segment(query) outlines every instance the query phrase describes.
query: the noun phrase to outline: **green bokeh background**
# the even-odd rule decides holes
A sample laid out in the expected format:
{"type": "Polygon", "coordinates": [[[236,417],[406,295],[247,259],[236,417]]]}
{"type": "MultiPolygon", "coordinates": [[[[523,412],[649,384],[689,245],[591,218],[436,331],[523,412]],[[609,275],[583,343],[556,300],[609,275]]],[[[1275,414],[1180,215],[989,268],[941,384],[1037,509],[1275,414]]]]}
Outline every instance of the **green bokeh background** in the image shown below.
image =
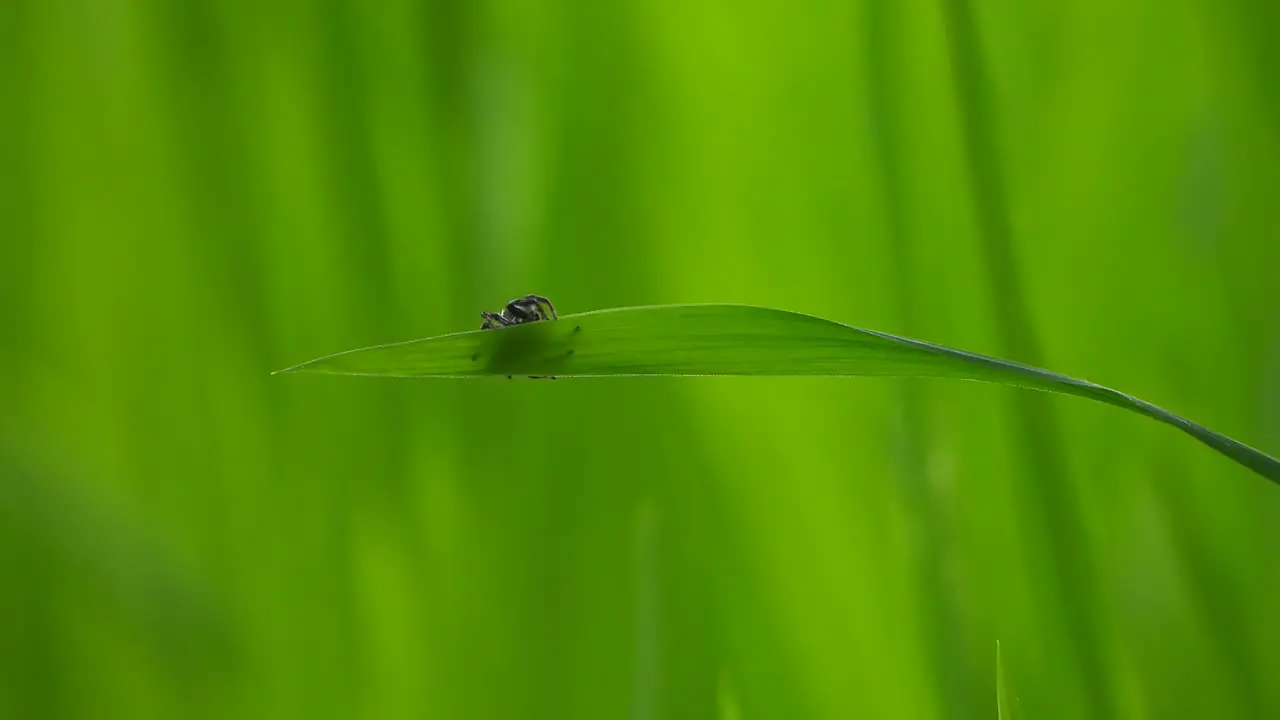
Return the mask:
{"type": "Polygon", "coordinates": [[[996,641],[1019,718],[1280,717],[1280,491],[1170,428],[1088,402],[958,381],[693,378],[507,382],[269,376],[270,371],[333,351],[472,328],[512,296],[540,291],[566,313],[620,305],[716,301],[776,306],[1040,365],[1123,389],[1275,454],[1280,435],[1280,6],[1269,0],[1037,3],[928,0],[800,3],[332,0],[0,0],[0,717],[539,718],[996,717],[996,641]]]}

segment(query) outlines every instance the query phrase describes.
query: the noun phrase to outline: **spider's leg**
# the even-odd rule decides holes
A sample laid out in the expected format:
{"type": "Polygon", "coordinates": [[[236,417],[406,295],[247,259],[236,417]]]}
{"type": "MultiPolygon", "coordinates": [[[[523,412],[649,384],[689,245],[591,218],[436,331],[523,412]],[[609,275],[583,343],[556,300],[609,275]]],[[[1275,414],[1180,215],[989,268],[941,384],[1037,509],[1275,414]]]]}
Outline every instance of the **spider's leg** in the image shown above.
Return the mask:
{"type": "Polygon", "coordinates": [[[525,297],[526,300],[532,301],[540,318],[544,320],[559,319],[552,302],[548,298],[541,296],[532,294],[525,297]]]}
{"type": "Polygon", "coordinates": [[[480,314],[485,321],[480,329],[493,329],[512,324],[511,322],[499,314],[485,311],[480,314]]]}

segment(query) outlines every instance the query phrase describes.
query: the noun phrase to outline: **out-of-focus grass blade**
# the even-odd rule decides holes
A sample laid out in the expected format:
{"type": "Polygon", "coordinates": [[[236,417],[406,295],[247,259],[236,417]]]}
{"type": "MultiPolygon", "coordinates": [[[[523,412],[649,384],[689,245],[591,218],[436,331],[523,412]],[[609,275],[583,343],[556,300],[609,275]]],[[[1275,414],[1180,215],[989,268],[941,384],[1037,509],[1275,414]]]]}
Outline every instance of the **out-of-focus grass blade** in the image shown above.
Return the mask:
{"type": "Polygon", "coordinates": [[[996,679],[997,701],[998,720],[1009,720],[1013,717],[1012,710],[1012,705],[1008,693],[1008,687],[1004,677],[1003,665],[1002,661],[1000,644],[997,640],[996,647],[996,679]]]}
{"type": "Polygon", "coordinates": [[[565,316],[557,321],[532,323],[493,330],[478,330],[349,351],[312,360],[279,372],[394,377],[556,376],[561,377],[687,375],[794,375],[943,377],[984,381],[1084,397],[1124,408],[1173,426],[1268,479],[1280,484],[1280,460],[1130,395],[1089,382],[1034,367],[920,341],[853,327],[796,312],[742,305],[706,304],[619,308],[565,316]]]}

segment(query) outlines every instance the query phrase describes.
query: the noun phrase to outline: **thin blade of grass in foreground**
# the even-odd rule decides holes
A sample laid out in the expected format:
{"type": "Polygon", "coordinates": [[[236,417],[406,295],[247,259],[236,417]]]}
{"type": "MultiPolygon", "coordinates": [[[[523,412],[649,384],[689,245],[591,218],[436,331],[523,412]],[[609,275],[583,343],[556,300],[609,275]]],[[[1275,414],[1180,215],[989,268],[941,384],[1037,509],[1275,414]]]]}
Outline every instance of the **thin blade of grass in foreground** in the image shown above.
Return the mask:
{"type": "Polygon", "coordinates": [[[348,351],[313,360],[278,372],[394,377],[554,376],[558,377],[736,375],[902,376],[952,378],[983,381],[1083,397],[1130,410],[1175,427],[1273,482],[1280,483],[1280,461],[1226,436],[1125,393],[1082,380],[1022,364],[911,339],[858,328],[795,312],[742,305],[709,304],[618,308],[564,316],[558,321],[530,323],[492,330],[479,330],[348,351]]]}

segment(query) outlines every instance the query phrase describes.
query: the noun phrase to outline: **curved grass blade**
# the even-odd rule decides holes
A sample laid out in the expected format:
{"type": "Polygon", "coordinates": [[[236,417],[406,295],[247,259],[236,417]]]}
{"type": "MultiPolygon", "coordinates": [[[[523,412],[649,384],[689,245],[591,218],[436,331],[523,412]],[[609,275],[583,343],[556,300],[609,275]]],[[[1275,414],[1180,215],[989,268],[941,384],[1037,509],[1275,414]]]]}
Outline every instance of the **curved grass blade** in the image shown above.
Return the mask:
{"type": "Polygon", "coordinates": [[[689,375],[753,375],[900,376],[969,379],[1084,397],[1133,411],[1177,428],[1273,482],[1280,483],[1280,460],[1140,399],[1100,385],[1018,363],[843,324],[790,311],[742,305],[706,304],[618,308],[563,316],[558,321],[529,323],[492,330],[478,330],[349,351],[305,362],[279,372],[394,377],[556,376],[561,377],[689,375]]]}

